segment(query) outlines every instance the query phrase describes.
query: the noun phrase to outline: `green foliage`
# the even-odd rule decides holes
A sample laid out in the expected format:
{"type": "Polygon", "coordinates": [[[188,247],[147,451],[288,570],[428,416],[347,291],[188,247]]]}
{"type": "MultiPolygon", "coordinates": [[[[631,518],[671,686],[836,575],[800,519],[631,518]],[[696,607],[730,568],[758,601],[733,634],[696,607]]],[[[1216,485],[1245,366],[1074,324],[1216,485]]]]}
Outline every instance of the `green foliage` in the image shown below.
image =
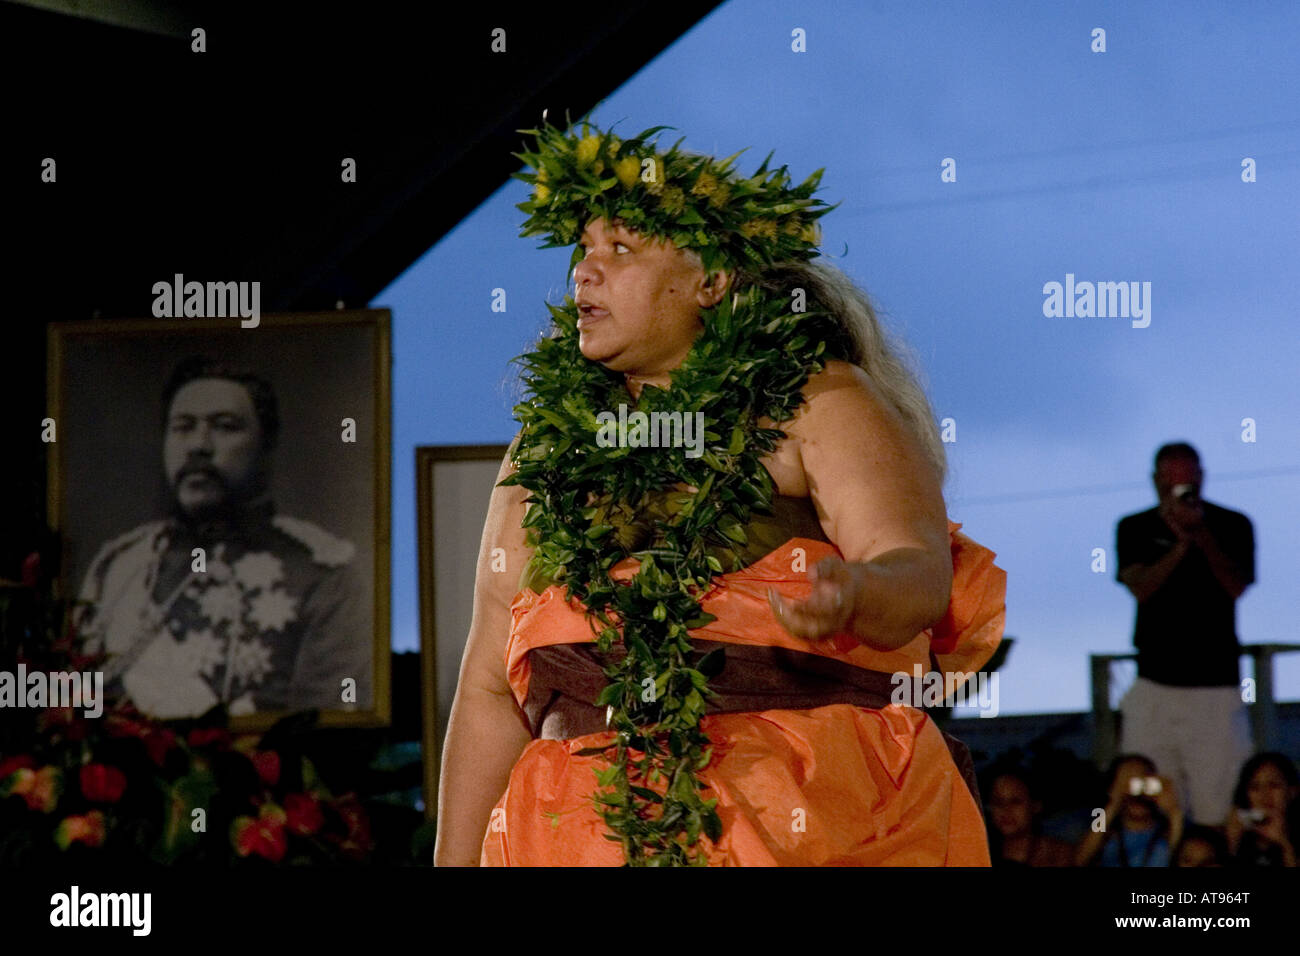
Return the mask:
{"type": "Polygon", "coordinates": [[[523,429],[512,460],[517,472],[501,483],[528,489],[527,540],[534,552],[528,575],[557,583],[586,606],[609,682],[594,703],[607,708],[614,742],[595,751],[607,755],[608,765],[596,772],[596,806],[629,865],[701,865],[700,834],[716,840],[722,831],[715,799],[705,799],[696,772],[707,767],[713,754],[699,721],[715,696],[707,684],[725,666],[721,650],[698,658],[688,631],[713,621],[699,603],[715,574],[738,569],[736,551],[753,510],[770,514],[774,482],[761,460],[785,434],[779,428],[759,428],[759,419],[786,422],[801,405],[803,384],[823,366],[824,343],[834,332],[834,322],[824,312],[791,313],[790,301],[750,287],[704,313],[704,330],[666,389],[646,385],[635,405],[638,412],[703,412],[708,441],[700,458],[688,458],[682,449],[600,447],[595,415],[631,401],[622,376],[586,359],[579,351],[574,300],[549,308],[559,332],[522,357],[529,396],[513,410],[523,429]],[[639,560],[639,571],[627,582],[614,582],[609,571],[628,556],[639,560]],[[649,528],[648,543],[636,544],[628,526],[637,519],[649,528]],[[732,555],[728,567],[717,555],[732,555]],[[644,694],[648,680],[656,693],[644,694]]]}
{"type": "MultiPolygon", "coordinates": [[[[248,865],[369,862],[374,853],[370,819],[357,793],[331,793],[309,757],[318,716],[314,710],[285,717],[259,737],[236,738],[228,729],[228,715],[221,704],[195,720],[160,721],[139,713],[126,701],[116,701],[95,718],[73,707],[13,708],[0,721],[0,867],[44,866],[56,862],[131,867],[148,862],[172,865],[248,865]],[[204,827],[195,827],[195,810],[203,811],[204,827]]],[[[89,673],[103,668],[104,656],[86,656],[69,618],[69,602],[52,598],[47,581],[43,586],[0,586],[0,670],[13,672],[20,660],[31,671],[89,673]]]]}
{"type": "MultiPolygon", "coordinates": [[[[545,123],[541,129],[518,130],[536,138],[536,149],[513,154],[536,171],[511,174],[535,187],[531,199],[516,206],[528,215],[521,234],[545,236],[544,248],[573,245],[590,218],[622,219],[631,230],[668,239],[678,247],[699,252],[705,270],[812,258],[820,238],[816,220],[835,208],[814,197],[824,170],[817,170],[801,184],[793,185],[786,166],[768,169],[771,153],[751,178],[740,176],[733,165],[739,153],[720,161],[679,149],[680,139],[664,152],[654,140],[668,126],[653,127],[622,141],[612,131],[600,132],[584,118],[580,131],[567,132],[545,123]]],[[[574,263],[582,254],[575,249],[574,263]]]]}

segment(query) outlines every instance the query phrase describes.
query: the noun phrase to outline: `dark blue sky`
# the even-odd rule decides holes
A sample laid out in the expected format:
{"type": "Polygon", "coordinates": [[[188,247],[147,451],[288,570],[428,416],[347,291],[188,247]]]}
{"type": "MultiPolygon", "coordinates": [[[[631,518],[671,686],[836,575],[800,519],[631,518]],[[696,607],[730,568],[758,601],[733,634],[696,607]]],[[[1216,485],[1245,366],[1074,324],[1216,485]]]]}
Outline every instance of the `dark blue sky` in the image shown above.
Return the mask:
{"type": "MultiPolygon", "coordinates": [[[[594,120],[631,133],[660,123],[676,127],[687,148],[722,156],[750,146],[738,165],[748,174],[771,149],[797,180],[824,165],[821,197],[844,204],[822,220],[826,251],[861,284],[916,353],[937,415],[957,422],[947,494],[950,516],[997,554],[1009,577],[1007,634],[1019,639],[1000,680],[1002,713],[1087,708],[1089,652],[1129,651],[1134,601],[1114,579],[1114,525],[1121,515],[1152,506],[1151,457],[1164,440],[1188,439],[1202,451],[1208,500],[1247,513],[1255,523],[1259,581],[1238,604],[1238,630],[1244,642],[1295,641],[1300,547],[1287,529],[1300,527],[1300,340],[1295,331],[1300,288],[1300,6],[1293,3],[807,3],[735,0],[722,6],[600,105],[594,120]],[[1044,283],[1067,281],[1151,282],[1150,326],[1136,329],[1126,318],[1050,318],[1043,315],[1044,283]],[[1093,28],[1105,29],[1106,53],[1091,52],[1093,28]],[[939,179],[944,159],[956,160],[956,183],[939,179]],[[1097,547],[1107,551],[1107,573],[1090,570],[1097,547]],[[791,52],[794,29],[805,30],[807,53],[791,52]],[[1255,160],[1257,182],[1242,182],[1242,160],[1255,160]],[[1255,420],[1257,441],[1241,441],[1245,418],[1255,420]]],[[[525,185],[511,179],[372,302],[394,313],[393,646],[418,647],[413,449],[416,445],[506,442],[513,434],[510,358],[526,350],[547,318],[542,302],[565,294],[568,250],[537,251],[538,240],[517,238],[525,185]],[[491,312],[492,289],[507,291],[507,313],[491,312]]],[[[1300,698],[1300,654],[1278,667],[1281,697],[1300,698]]]]}

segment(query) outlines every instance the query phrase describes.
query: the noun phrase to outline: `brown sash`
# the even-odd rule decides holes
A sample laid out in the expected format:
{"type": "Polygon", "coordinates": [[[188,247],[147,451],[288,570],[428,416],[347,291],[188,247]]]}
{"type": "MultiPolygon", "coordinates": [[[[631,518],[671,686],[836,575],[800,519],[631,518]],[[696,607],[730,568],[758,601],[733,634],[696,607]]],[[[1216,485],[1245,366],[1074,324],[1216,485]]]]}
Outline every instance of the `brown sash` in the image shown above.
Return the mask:
{"type": "MultiPolygon", "coordinates": [[[[709,714],[791,709],[811,709],[841,702],[875,710],[889,705],[896,685],[891,675],[819,655],[766,645],[746,645],[697,640],[692,644],[701,654],[724,647],[725,666],[708,684],[720,697],[706,705],[709,714]]],[[[608,681],[603,671],[602,656],[593,643],[540,646],[529,651],[528,695],[522,707],[536,739],[565,740],[606,730],[605,709],[593,704],[608,681]]],[[[955,763],[982,814],[973,760],[967,747],[950,734],[942,733],[955,763]]],[[[610,652],[610,662],[620,659],[626,650],[617,646],[610,652]]],[[[937,660],[931,654],[931,669],[938,670],[937,660]]]]}

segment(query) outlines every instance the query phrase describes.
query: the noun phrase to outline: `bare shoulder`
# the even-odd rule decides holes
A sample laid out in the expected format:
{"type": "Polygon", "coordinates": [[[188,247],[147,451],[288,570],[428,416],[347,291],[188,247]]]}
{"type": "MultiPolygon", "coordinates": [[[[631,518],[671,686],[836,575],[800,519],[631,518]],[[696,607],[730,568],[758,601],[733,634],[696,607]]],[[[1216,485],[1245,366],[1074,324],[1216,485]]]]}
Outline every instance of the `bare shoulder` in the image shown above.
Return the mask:
{"type": "Polygon", "coordinates": [[[852,433],[877,440],[883,437],[895,442],[910,443],[911,436],[898,415],[865,370],[851,363],[837,359],[828,361],[820,372],[810,376],[802,392],[804,401],[786,430],[802,444],[826,440],[842,441],[852,433]]]}
{"type": "MultiPolygon", "coordinates": [[[[828,360],[821,371],[809,377],[802,390],[802,402],[793,417],[779,424],[787,437],[779,443],[774,453],[764,460],[781,494],[807,498],[811,495],[808,468],[816,465],[829,446],[836,446],[841,454],[860,454],[865,447],[881,447],[883,437],[893,444],[908,443],[908,432],[865,371],[852,363],[840,360],[828,360]]],[[[758,423],[764,427],[773,427],[772,420],[765,418],[758,423]]]]}
{"type": "Polygon", "coordinates": [[[785,432],[795,441],[806,483],[825,532],[848,560],[864,561],[895,547],[921,547],[947,555],[947,525],[940,478],[930,463],[922,441],[864,370],[847,362],[832,360],[808,381],[803,392],[805,401],[785,432]]]}
{"type": "Polygon", "coordinates": [[[839,359],[832,359],[827,361],[821,371],[809,377],[803,392],[806,401],[813,402],[834,395],[843,400],[855,396],[859,398],[869,398],[879,401],[883,398],[878,388],[866,371],[858,365],[839,359]]]}
{"type": "Polygon", "coordinates": [[[874,391],[870,378],[862,368],[852,363],[839,359],[831,359],[826,361],[822,370],[810,376],[803,390],[805,400],[811,400],[824,394],[844,389],[854,389],[874,391]]]}

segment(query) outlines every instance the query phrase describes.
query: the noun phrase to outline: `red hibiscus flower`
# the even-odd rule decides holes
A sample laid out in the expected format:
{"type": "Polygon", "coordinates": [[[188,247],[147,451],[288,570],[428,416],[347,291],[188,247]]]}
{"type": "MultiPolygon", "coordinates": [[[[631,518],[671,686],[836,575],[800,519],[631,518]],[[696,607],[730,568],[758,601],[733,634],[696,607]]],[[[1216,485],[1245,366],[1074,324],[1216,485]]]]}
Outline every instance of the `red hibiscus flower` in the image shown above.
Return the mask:
{"type": "Polygon", "coordinates": [[[167,753],[176,745],[176,735],[174,731],[165,728],[152,730],[144,739],[145,746],[152,761],[158,766],[162,766],[167,753]]]}
{"type": "Polygon", "coordinates": [[[279,780],[281,768],[280,755],[274,751],[255,751],[250,758],[262,782],[268,787],[274,787],[279,780]]]}
{"type": "Polygon", "coordinates": [[[126,775],[117,768],[102,764],[94,763],[82,766],[80,773],[80,783],[83,794],[92,802],[115,803],[121,798],[127,784],[126,775]]]}
{"type": "Polygon", "coordinates": [[[285,799],[285,809],[287,817],[287,826],[290,832],[303,836],[309,836],[317,832],[324,825],[324,817],[319,801],[309,794],[296,793],[287,795],[285,799]]]}
{"type": "Polygon", "coordinates": [[[193,728],[187,736],[187,743],[194,748],[203,747],[214,743],[218,749],[225,749],[229,747],[231,742],[231,736],[227,730],[220,728],[193,728]]]}
{"type": "Polygon", "coordinates": [[[56,828],[54,837],[61,850],[66,850],[71,844],[79,842],[91,847],[103,846],[106,830],[103,811],[95,810],[83,815],[66,817],[56,828]]]}
{"type": "Polygon", "coordinates": [[[20,755],[7,758],[0,762],[0,784],[13,773],[20,769],[33,769],[35,765],[32,757],[28,755],[20,755]]]}
{"type": "Polygon", "coordinates": [[[371,848],[371,837],[368,817],[361,803],[354,794],[347,794],[335,801],[331,806],[342,820],[346,828],[346,836],[333,838],[344,856],[356,860],[365,859],[371,848]]]}
{"type": "Polygon", "coordinates": [[[38,725],[41,730],[52,730],[60,734],[69,741],[79,741],[85,738],[87,731],[85,722],[72,707],[47,708],[41,715],[38,725]]]}
{"type": "Polygon", "coordinates": [[[21,582],[24,587],[33,588],[39,584],[41,559],[39,552],[32,552],[23,560],[21,571],[21,582]]]}
{"type": "Polygon", "coordinates": [[[56,805],[61,787],[61,773],[56,767],[46,766],[37,771],[27,768],[19,768],[0,789],[0,794],[22,796],[29,809],[45,813],[52,812],[56,805]]]}
{"type": "Polygon", "coordinates": [[[286,815],[283,809],[274,804],[268,803],[262,806],[257,819],[247,816],[237,817],[231,826],[231,839],[238,856],[245,857],[255,853],[276,864],[282,860],[287,850],[286,815]]]}
{"type": "Polygon", "coordinates": [[[124,712],[115,710],[105,714],[105,729],[108,736],[116,738],[129,737],[145,737],[152,730],[152,726],[146,721],[124,712]]]}
{"type": "Polygon", "coordinates": [[[135,737],[142,740],[152,761],[158,766],[162,766],[166,755],[176,743],[177,738],[174,731],[124,712],[112,712],[106,715],[106,731],[110,737],[135,737]]]}

